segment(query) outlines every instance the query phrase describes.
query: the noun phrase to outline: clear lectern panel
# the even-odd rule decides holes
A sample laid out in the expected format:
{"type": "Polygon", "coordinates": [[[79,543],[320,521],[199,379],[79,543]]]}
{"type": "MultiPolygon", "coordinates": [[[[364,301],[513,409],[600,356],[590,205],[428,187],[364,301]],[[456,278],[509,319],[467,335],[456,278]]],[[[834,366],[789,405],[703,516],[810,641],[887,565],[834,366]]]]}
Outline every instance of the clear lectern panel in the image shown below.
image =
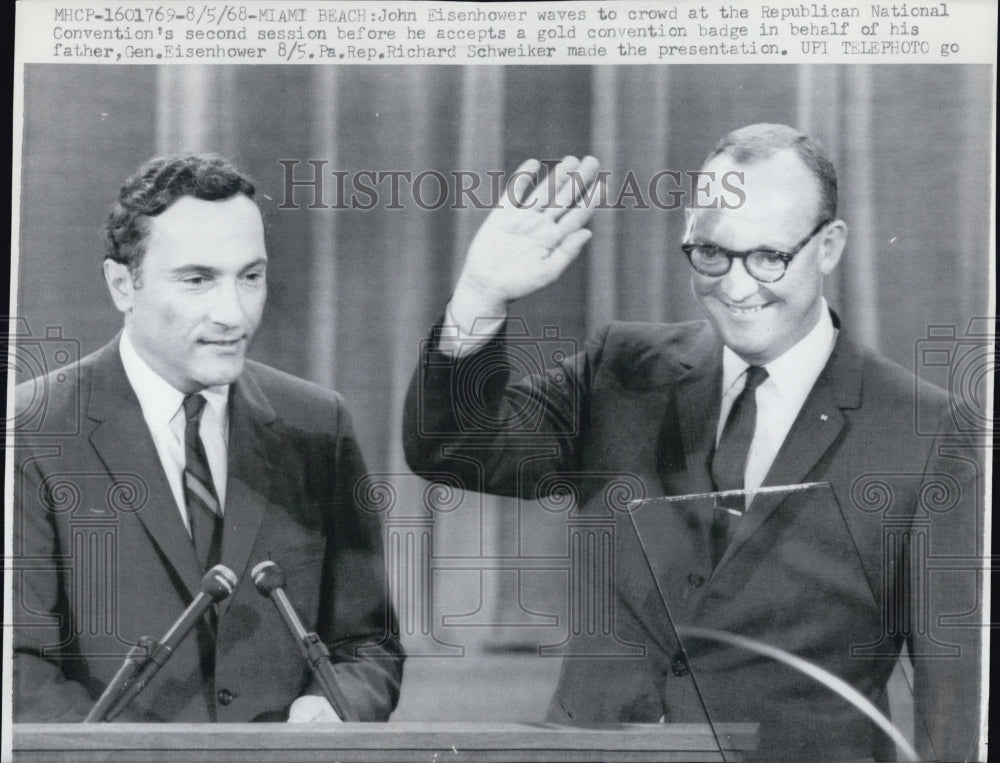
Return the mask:
{"type": "MultiPolygon", "coordinates": [[[[652,621],[658,615],[665,625],[663,699],[666,723],[700,720],[715,724],[739,721],[760,723],[760,743],[756,754],[767,759],[854,759],[892,754],[894,743],[905,753],[908,733],[901,733],[888,721],[889,703],[884,687],[897,665],[900,646],[913,614],[902,582],[908,538],[892,538],[894,528],[860,512],[846,513],[827,482],[737,491],[644,499],[630,503],[629,519],[643,559],[656,582],[658,613],[634,607],[652,621]],[[884,540],[870,535],[885,532],[884,540]]],[[[641,574],[631,560],[619,560],[619,575],[641,574]]],[[[901,706],[913,705],[906,680],[899,682],[901,706]]],[[[619,585],[626,612],[630,587],[619,585]]]]}

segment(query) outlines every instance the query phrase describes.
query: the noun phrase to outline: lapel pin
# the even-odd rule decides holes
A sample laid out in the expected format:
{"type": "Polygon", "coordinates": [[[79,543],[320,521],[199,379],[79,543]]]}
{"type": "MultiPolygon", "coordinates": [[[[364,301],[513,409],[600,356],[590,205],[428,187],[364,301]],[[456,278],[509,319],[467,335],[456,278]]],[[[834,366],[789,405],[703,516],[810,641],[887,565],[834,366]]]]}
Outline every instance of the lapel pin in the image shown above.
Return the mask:
{"type": "Polygon", "coordinates": [[[828,415],[826,414],[822,414],[820,415],[820,419],[822,422],[826,422],[828,419],[828,415]]]}

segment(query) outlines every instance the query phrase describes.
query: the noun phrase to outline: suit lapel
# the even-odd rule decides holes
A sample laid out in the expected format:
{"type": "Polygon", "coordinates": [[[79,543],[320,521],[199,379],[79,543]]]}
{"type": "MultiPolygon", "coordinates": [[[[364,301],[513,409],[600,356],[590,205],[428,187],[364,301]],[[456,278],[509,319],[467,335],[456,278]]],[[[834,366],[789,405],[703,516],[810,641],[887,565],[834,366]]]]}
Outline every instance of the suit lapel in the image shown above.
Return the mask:
{"type": "MultiPolygon", "coordinates": [[[[659,478],[659,493],[649,492],[647,497],[684,495],[712,491],[712,484],[708,466],[718,415],[722,368],[722,346],[710,331],[698,334],[685,354],[678,358],[683,370],[675,383],[648,391],[648,403],[643,406],[650,418],[661,427],[656,467],[659,478]]],[[[651,503],[628,514],[661,593],[670,589],[669,569],[680,560],[662,552],[667,548],[682,548],[691,553],[707,547],[709,525],[705,518],[698,515],[693,504],[651,503]],[[682,535],[687,541],[678,541],[682,535]]]]}
{"type": "MultiPolygon", "coordinates": [[[[149,504],[136,514],[161,555],[172,567],[193,598],[200,591],[203,572],[169,486],[139,403],[121,365],[117,338],[98,353],[94,363],[87,412],[96,425],[90,436],[91,443],[110,475],[136,475],[148,486],[149,504]]],[[[221,561],[242,578],[267,504],[266,486],[272,483],[273,463],[281,443],[269,427],[275,418],[274,411],[248,369],[232,389],[230,408],[230,435],[227,491],[221,561]]]]}
{"type": "Polygon", "coordinates": [[[676,390],[676,402],[684,461],[684,475],[670,475],[670,494],[677,495],[705,492],[713,490],[709,467],[720,406],[720,392],[722,381],[721,345],[713,346],[705,343],[684,363],[690,367],[678,380],[676,390]]]}
{"type": "MultiPolygon", "coordinates": [[[[847,423],[843,410],[860,406],[863,365],[860,351],[850,338],[840,336],[830,359],[814,386],[783,443],[764,481],[763,486],[793,485],[804,482],[840,436],[847,423]]],[[[782,503],[782,493],[759,494],[752,500],[747,513],[736,528],[733,539],[716,569],[722,568],[769,518],[782,503]]]]}
{"type": "MultiPolygon", "coordinates": [[[[247,574],[246,568],[267,504],[267,486],[274,484],[273,477],[274,461],[279,451],[279,437],[270,429],[276,415],[248,368],[232,389],[230,415],[229,460],[223,541],[221,559],[241,579],[247,574]]],[[[228,605],[228,600],[222,604],[224,610],[228,605]]]]}
{"type": "Polygon", "coordinates": [[[98,353],[93,368],[87,411],[88,416],[97,423],[90,436],[90,441],[113,480],[119,475],[136,475],[148,486],[149,503],[135,514],[162,556],[172,567],[193,598],[200,589],[202,572],[192,543],[184,525],[138,401],[121,365],[117,338],[98,353]]]}

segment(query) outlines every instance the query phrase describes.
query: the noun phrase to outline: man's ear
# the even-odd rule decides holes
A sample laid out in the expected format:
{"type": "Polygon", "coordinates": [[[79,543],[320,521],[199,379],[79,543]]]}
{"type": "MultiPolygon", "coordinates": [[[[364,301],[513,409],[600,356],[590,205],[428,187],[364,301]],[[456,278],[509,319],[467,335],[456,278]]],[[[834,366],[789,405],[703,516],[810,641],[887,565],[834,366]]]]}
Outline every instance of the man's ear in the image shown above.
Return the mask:
{"type": "Polygon", "coordinates": [[[836,267],[842,255],[846,243],[848,230],[845,222],[838,219],[827,225],[820,240],[819,264],[823,275],[829,275],[836,267]]]}
{"type": "Polygon", "coordinates": [[[104,276],[112,298],[117,309],[126,314],[131,311],[134,297],[135,285],[132,273],[127,265],[106,258],[103,263],[104,276]]]}

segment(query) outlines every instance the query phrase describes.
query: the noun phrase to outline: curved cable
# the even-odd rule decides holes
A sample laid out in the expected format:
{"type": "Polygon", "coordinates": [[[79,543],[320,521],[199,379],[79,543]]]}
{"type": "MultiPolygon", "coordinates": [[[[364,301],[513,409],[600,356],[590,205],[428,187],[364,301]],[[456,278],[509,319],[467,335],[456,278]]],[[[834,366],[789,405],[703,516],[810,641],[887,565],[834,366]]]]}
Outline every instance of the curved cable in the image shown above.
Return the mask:
{"type": "Polygon", "coordinates": [[[742,648],[770,658],[796,669],[814,679],[841,696],[866,715],[882,729],[902,751],[911,763],[919,763],[919,756],[902,733],[881,711],[862,694],[845,681],[826,670],[793,654],[762,642],[734,633],[712,629],[688,626],[677,626],[676,629],[687,636],[725,643],[742,648]]]}

